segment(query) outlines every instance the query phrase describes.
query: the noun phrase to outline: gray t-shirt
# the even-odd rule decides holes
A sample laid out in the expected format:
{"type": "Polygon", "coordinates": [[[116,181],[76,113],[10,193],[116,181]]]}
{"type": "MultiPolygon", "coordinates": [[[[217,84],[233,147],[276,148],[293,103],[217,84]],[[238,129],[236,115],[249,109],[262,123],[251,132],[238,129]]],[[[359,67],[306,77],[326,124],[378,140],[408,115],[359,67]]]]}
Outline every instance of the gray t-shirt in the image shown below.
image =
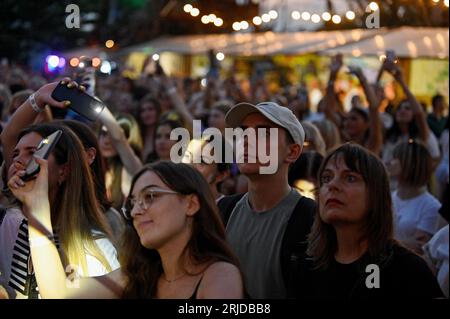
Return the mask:
{"type": "Polygon", "coordinates": [[[292,189],[290,193],[273,208],[271,210],[263,212],[255,212],[250,206],[247,192],[236,205],[229,219],[226,229],[226,233],[227,239],[238,258],[245,278],[246,287],[251,298],[259,299],[278,298],[286,298],[286,290],[283,279],[280,261],[281,245],[288,221],[297,203],[301,197],[297,191],[292,189]]]}

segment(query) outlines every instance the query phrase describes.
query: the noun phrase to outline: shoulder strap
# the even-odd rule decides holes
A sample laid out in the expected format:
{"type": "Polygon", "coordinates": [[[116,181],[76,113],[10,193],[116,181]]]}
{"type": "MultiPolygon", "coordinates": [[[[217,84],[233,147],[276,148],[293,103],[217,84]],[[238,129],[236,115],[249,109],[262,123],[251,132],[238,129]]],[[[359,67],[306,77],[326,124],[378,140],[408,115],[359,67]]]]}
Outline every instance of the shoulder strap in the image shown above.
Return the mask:
{"type": "Polygon", "coordinates": [[[0,225],[1,225],[3,221],[6,214],[6,208],[2,207],[0,209],[0,225]]]}
{"type": "Polygon", "coordinates": [[[241,193],[243,194],[239,194],[228,196],[223,197],[217,204],[221,215],[224,226],[226,226],[233,210],[239,200],[243,197],[245,193],[241,193]]]}
{"type": "Polygon", "coordinates": [[[281,265],[283,277],[288,294],[288,297],[292,297],[295,292],[296,280],[300,274],[301,269],[300,265],[306,256],[307,242],[309,233],[310,233],[314,218],[316,207],[316,202],[303,196],[298,202],[290,218],[282,241],[281,254],[281,265]]]}

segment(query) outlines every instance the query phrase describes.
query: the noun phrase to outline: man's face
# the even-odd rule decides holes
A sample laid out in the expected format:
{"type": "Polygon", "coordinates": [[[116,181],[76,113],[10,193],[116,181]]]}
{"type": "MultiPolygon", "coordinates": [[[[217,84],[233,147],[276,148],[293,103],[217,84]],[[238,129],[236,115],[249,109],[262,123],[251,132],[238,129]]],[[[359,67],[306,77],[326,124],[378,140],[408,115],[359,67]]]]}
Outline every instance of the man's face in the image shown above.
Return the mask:
{"type": "Polygon", "coordinates": [[[276,172],[289,153],[289,145],[287,144],[286,137],[287,132],[282,128],[275,124],[259,113],[252,113],[245,117],[240,127],[244,130],[250,128],[254,130],[256,139],[252,141],[246,137],[240,142],[243,143],[243,154],[239,154],[240,152],[238,147],[237,153],[238,167],[241,172],[246,175],[260,174],[260,168],[271,165],[273,161],[276,161],[276,172]],[[266,129],[265,140],[265,144],[261,145],[259,142],[259,138],[258,129],[266,129]],[[276,139],[270,138],[271,136],[270,129],[273,128],[277,129],[278,135],[276,139]],[[269,156],[270,160],[268,163],[259,156],[263,153],[269,156]],[[272,143],[276,143],[276,145],[271,145],[272,143]],[[259,150],[262,146],[263,150],[259,150]]]}

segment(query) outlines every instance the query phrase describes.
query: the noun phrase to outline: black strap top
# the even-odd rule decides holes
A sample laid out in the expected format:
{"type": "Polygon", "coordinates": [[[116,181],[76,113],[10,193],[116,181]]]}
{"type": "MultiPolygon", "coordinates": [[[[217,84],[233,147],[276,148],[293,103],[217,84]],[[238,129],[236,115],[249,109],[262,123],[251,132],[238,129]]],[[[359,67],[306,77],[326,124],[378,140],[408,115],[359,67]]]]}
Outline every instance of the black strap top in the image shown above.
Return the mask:
{"type": "Polygon", "coordinates": [[[197,299],[197,293],[200,285],[203,278],[203,273],[202,275],[196,286],[196,287],[192,295],[188,300],[193,300],[197,299]]]}

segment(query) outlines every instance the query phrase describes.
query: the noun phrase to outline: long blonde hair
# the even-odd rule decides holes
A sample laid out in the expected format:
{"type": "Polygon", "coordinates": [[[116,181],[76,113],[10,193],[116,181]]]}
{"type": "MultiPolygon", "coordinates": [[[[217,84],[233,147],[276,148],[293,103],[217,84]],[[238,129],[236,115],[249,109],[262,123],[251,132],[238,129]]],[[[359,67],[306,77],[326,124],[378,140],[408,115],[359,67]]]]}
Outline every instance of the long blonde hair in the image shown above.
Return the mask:
{"type": "Polygon", "coordinates": [[[63,253],[63,262],[67,265],[80,265],[84,275],[88,275],[87,258],[88,254],[98,259],[109,272],[113,269],[97,245],[95,240],[104,237],[111,238],[111,231],[95,195],[94,183],[83,146],[79,139],[70,129],[65,126],[47,123],[47,124],[34,125],[22,131],[17,140],[28,134],[33,132],[45,137],[59,129],[63,132],[59,141],[53,150],[53,154],[58,165],[68,165],[68,173],[66,178],[58,187],[54,201],[50,202],[52,224],[53,228],[57,232],[61,249],[63,253]]]}

